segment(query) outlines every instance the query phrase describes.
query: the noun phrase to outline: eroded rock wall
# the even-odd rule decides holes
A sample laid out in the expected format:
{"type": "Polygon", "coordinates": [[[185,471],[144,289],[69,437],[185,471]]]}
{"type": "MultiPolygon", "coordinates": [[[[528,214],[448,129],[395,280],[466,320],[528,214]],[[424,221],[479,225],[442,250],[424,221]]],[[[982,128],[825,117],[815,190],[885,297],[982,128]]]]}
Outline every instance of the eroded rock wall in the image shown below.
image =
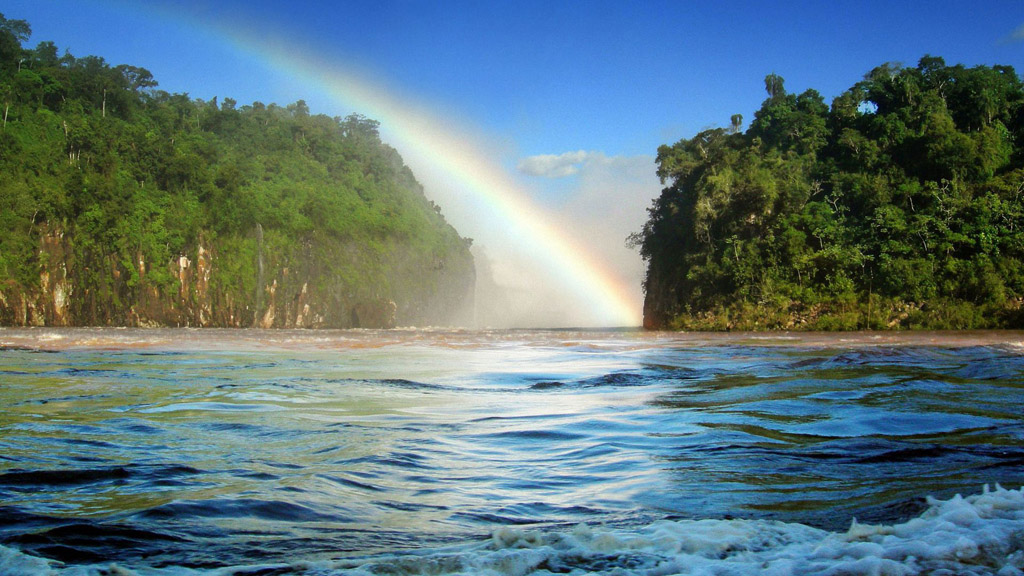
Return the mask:
{"type": "Polygon", "coordinates": [[[224,284],[217,244],[201,236],[190,253],[177,255],[166,262],[148,262],[140,252],[128,263],[109,255],[94,255],[85,263],[77,261],[73,237],[58,228],[41,234],[38,252],[39,279],[37,285],[25,286],[11,280],[0,280],[0,324],[11,326],[84,326],[93,325],[145,327],[390,328],[399,325],[467,325],[472,316],[473,268],[471,259],[443,266],[432,263],[420,266],[405,262],[368,295],[366,287],[358,291],[343,280],[324,272],[324,267],[310,261],[299,262],[300,266],[262,265],[263,253],[259,253],[261,267],[251,280],[252,289],[224,284]]]}

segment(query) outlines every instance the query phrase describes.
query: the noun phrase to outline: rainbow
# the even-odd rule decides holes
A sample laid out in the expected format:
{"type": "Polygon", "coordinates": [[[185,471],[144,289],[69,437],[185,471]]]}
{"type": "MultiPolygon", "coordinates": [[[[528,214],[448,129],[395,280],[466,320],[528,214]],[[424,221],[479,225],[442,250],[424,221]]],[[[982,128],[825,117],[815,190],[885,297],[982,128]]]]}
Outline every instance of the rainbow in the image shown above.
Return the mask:
{"type": "MultiPolygon", "coordinates": [[[[639,326],[640,312],[634,288],[575,238],[557,226],[549,212],[535,202],[492,155],[485,154],[479,145],[480,139],[440,118],[425,107],[405,102],[392,91],[332,62],[305,52],[280,39],[254,38],[245,30],[226,28],[212,31],[242,53],[258,60],[279,73],[308,85],[339,105],[379,121],[388,142],[408,158],[410,154],[423,159],[446,176],[446,181],[471,197],[486,212],[487,224],[509,230],[516,249],[538,266],[537,273],[553,278],[588,313],[580,324],[595,326],[639,326]]],[[[209,24],[191,24],[209,30],[209,24]]]]}

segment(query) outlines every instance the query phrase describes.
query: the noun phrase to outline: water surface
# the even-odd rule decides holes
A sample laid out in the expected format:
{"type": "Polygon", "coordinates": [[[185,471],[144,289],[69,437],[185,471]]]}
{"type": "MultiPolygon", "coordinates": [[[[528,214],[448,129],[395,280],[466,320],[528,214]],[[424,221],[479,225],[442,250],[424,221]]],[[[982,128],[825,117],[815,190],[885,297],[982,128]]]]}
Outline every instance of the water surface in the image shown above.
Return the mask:
{"type": "Polygon", "coordinates": [[[983,574],[1024,568],[1024,496],[1014,490],[1024,484],[1024,334],[1019,333],[780,335],[698,335],[608,331],[295,331],[39,329],[0,332],[0,574],[100,574],[113,565],[139,574],[646,573],[755,573],[770,565],[781,572],[926,573],[942,568],[983,574]],[[972,549],[941,544],[954,537],[975,543],[972,549]],[[881,548],[849,552],[865,542],[881,548]]]}

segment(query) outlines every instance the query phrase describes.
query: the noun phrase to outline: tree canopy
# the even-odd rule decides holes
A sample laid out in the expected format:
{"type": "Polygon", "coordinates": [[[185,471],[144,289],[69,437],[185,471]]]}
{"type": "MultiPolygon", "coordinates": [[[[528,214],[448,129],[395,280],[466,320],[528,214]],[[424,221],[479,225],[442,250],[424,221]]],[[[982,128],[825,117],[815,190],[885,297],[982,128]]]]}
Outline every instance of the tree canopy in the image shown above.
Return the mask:
{"type": "Polygon", "coordinates": [[[203,100],[162,91],[148,69],[129,65],[112,66],[97,56],[75,57],[47,41],[26,49],[29,24],[0,16],[0,315],[3,321],[4,295],[21,294],[30,306],[43,300],[53,255],[40,248],[50,237],[63,239],[71,302],[72,324],[123,324],[143,302],[157,300],[164,308],[182,305],[176,299],[180,283],[175,267],[181,256],[196,262],[203,250],[214,252],[216,270],[209,282],[223,324],[252,324],[272,280],[296,294],[304,284],[337,311],[329,325],[346,325],[348,309],[361,300],[394,300],[410,322],[446,270],[472,280],[469,240],[460,237],[430,200],[396,151],[380,140],[377,121],[355,114],[343,118],[312,114],[303,100],[287,106],[257,103],[241,106],[230,98],[203,100]]]}
{"type": "Polygon", "coordinates": [[[1024,87],[1011,66],[948,66],[941,57],[924,56],[915,68],[889,63],[877,67],[828,105],[815,89],[789,94],[781,77],[772,73],[765,80],[767,96],[745,132],[734,115],[731,129],[709,129],[657,151],[658,174],[666,187],[650,208],[648,222],[632,239],[647,262],[645,322],[650,327],[733,329],[782,328],[972,328],[1024,326],[1024,87]]]}

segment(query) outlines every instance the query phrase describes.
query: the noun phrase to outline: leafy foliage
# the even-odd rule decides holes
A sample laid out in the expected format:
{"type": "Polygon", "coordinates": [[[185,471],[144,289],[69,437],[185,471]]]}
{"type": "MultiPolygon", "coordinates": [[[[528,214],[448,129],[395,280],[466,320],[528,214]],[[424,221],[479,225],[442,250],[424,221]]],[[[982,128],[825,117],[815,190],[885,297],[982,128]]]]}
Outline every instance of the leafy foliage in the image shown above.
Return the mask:
{"type": "Polygon", "coordinates": [[[651,327],[702,328],[818,328],[841,329],[901,327],[952,328],[1021,327],[1024,313],[1024,86],[1012,67],[948,66],[941,58],[925,56],[914,69],[889,63],[875,68],[828,107],[816,90],[787,94],[781,76],[766,77],[767,98],[744,133],[736,115],[731,130],[711,129],[658,150],[658,175],[667,186],[649,210],[649,221],[632,239],[647,262],[645,323],[651,327]]]}
{"type": "Polygon", "coordinates": [[[60,55],[52,42],[41,42],[34,50],[22,47],[31,32],[28,23],[0,18],[0,291],[36,294],[48,272],[47,251],[39,248],[49,238],[63,238],[74,295],[71,310],[73,324],[124,323],[146,303],[173,308],[181,280],[174,267],[182,256],[195,263],[202,249],[216,253],[216,272],[210,279],[221,318],[216,324],[248,325],[255,321],[273,280],[295,293],[305,284],[337,309],[331,325],[346,325],[346,308],[361,300],[395,300],[406,312],[422,304],[426,280],[446,263],[448,271],[471,283],[473,272],[467,244],[446,221],[395,150],[380,140],[377,122],[355,114],[343,119],[311,114],[303,100],[284,107],[259,103],[241,107],[232,99],[204,101],[161,91],[149,70],[131,65],[110,66],[101,57],[60,55]],[[267,264],[260,278],[260,262],[267,264]]]}

